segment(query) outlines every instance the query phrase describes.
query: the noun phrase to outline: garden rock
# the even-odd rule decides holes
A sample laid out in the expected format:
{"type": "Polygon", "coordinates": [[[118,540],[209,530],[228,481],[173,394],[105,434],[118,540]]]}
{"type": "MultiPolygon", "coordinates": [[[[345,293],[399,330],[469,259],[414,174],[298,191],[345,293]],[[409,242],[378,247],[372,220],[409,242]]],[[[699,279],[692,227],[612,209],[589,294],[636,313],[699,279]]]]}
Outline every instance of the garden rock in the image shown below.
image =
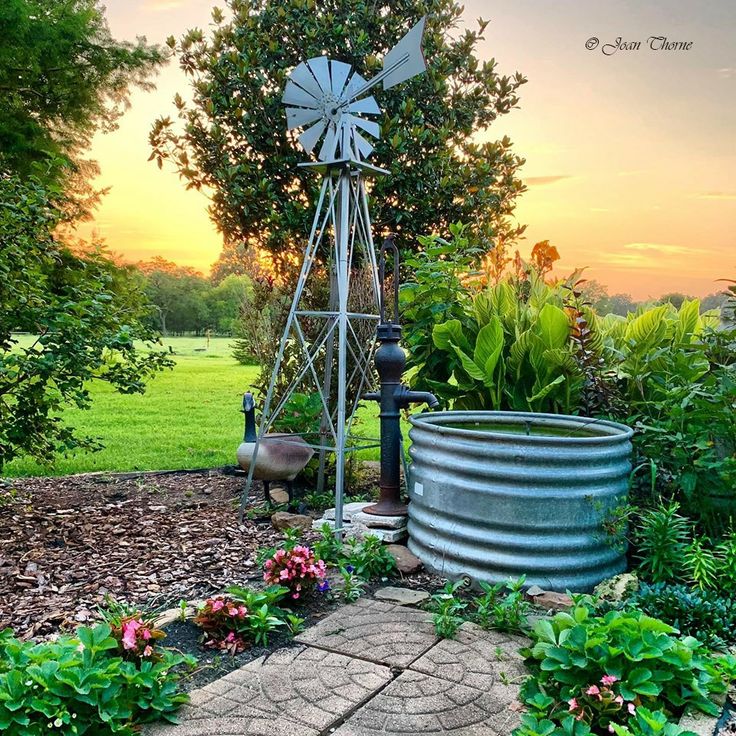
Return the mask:
{"type": "Polygon", "coordinates": [[[552,591],[545,591],[537,586],[533,586],[527,591],[527,595],[535,605],[548,610],[563,611],[569,609],[574,604],[569,595],[552,591]]]}
{"type": "Polygon", "coordinates": [[[377,590],[374,595],[375,598],[402,605],[416,605],[430,598],[429,593],[422,590],[415,590],[390,586],[386,586],[377,590]]]}
{"type": "Polygon", "coordinates": [[[634,573],[624,573],[615,576],[602,582],[594,588],[594,594],[604,600],[614,602],[622,601],[628,598],[639,589],[639,581],[638,576],[634,573]]]}
{"type": "Polygon", "coordinates": [[[281,531],[292,529],[303,531],[309,531],[312,527],[313,519],[309,516],[284,512],[277,512],[272,515],[271,520],[273,527],[281,531]]]}
{"type": "Polygon", "coordinates": [[[269,494],[272,502],[277,505],[285,505],[289,504],[289,495],[287,490],[281,487],[277,487],[270,490],[269,494]]]}
{"type": "MultiPolygon", "coordinates": [[[[349,522],[351,521],[354,514],[361,512],[366,507],[372,504],[372,502],[351,502],[343,506],[343,520],[349,522]]],[[[323,517],[324,521],[335,520],[335,507],[325,510],[323,517]]]]}
{"type": "Polygon", "coordinates": [[[403,575],[409,575],[417,572],[422,568],[422,564],[421,560],[408,550],[407,546],[396,544],[388,544],[387,550],[395,560],[397,568],[403,575]]]}

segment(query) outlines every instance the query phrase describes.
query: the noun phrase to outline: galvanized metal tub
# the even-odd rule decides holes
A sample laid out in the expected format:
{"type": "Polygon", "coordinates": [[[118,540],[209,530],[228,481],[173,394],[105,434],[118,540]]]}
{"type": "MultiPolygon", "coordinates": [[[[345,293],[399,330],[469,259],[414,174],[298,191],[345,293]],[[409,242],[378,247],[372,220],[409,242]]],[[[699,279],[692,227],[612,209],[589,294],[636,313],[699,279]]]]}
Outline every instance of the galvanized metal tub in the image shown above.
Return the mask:
{"type": "Polygon", "coordinates": [[[451,578],[468,575],[471,579],[498,582],[525,574],[528,585],[535,584],[549,590],[588,591],[602,580],[625,570],[625,540],[611,538],[602,527],[612,510],[626,499],[629,479],[632,429],[618,423],[575,416],[512,412],[452,411],[412,415],[409,484],[409,548],[430,570],[451,578]]]}

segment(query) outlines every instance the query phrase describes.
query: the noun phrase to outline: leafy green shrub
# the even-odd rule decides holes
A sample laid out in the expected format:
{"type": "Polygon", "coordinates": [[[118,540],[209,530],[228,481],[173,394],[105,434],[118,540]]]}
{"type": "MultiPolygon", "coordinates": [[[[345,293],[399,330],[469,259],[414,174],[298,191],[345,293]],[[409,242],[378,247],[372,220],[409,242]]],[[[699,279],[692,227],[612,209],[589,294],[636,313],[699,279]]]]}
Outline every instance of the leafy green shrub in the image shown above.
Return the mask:
{"type": "Polygon", "coordinates": [[[358,600],[363,593],[367,582],[356,575],[352,564],[347,566],[339,570],[342,580],[342,584],[340,590],[340,595],[342,599],[349,603],[358,600]]]}
{"type": "Polygon", "coordinates": [[[432,595],[429,604],[429,609],[432,613],[432,618],[437,636],[443,639],[453,639],[464,621],[463,612],[468,605],[455,595],[466,583],[462,579],[455,582],[447,582],[441,591],[432,595]]]}
{"type": "Polygon", "coordinates": [[[725,649],[727,645],[736,641],[736,603],[733,599],[679,584],[658,583],[653,585],[642,584],[637,592],[627,601],[627,605],[642,611],[646,614],[664,621],[679,630],[681,634],[694,637],[707,646],[717,649],[725,649]]]}
{"type": "Polygon", "coordinates": [[[510,580],[506,583],[491,585],[481,581],[479,584],[484,594],[473,599],[472,604],[475,609],[472,619],[485,629],[494,629],[502,631],[520,631],[526,627],[528,614],[531,610],[531,606],[524,598],[523,587],[526,580],[524,576],[516,580],[510,580]],[[506,595],[500,595],[505,589],[506,595]]]}
{"type": "Polygon", "coordinates": [[[74,637],[62,637],[54,642],[33,643],[16,640],[9,629],[0,634],[0,731],[6,736],[36,736],[52,733],[68,736],[119,734],[129,736],[137,733],[136,724],[162,720],[175,722],[174,713],[180,705],[188,700],[188,696],[178,690],[175,668],[184,663],[193,664],[193,660],[164,650],[158,662],[148,658],[136,662],[125,660],[117,655],[118,645],[106,623],[90,628],[81,626],[74,637]]]}
{"type": "MultiPolygon", "coordinates": [[[[676,719],[687,705],[716,716],[720,709],[709,699],[711,694],[724,692],[726,688],[722,673],[701,644],[691,637],[676,638],[676,629],[639,611],[611,611],[604,616],[594,616],[588,606],[580,604],[573,609],[536,622],[533,633],[534,646],[525,652],[532,676],[523,687],[524,698],[536,723],[531,720],[514,732],[515,736],[531,736],[539,725],[543,734],[604,734],[613,722],[611,713],[604,709],[595,710],[582,708],[583,696],[592,696],[597,703],[601,701],[604,687],[612,693],[614,703],[621,707],[615,717],[615,724],[636,734],[645,734],[650,711],[655,722],[676,719]],[[591,730],[577,730],[574,723],[580,715],[591,730]],[[551,726],[540,726],[541,721],[549,721],[551,726]]],[[[652,733],[678,732],[662,728],[652,733]]]]}
{"type": "Polygon", "coordinates": [[[312,546],[316,557],[328,564],[344,569],[351,568],[351,573],[367,581],[378,578],[388,577],[394,574],[396,570],[396,562],[382,542],[377,536],[369,535],[361,540],[352,537],[344,542],[337,539],[328,524],[324,524],[319,531],[320,537],[312,546]]]}

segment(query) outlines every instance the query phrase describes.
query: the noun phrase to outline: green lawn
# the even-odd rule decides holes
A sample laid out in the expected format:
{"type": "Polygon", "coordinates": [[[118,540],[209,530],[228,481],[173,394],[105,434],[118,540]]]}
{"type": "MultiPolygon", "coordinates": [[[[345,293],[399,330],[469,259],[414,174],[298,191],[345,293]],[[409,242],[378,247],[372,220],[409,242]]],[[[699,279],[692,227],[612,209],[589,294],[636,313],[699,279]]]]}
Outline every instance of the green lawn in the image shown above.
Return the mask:
{"type": "MultiPolygon", "coordinates": [[[[178,469],[221,466],[235,463],[235,450],[242,437],[244,416],[239,412],[242,393],[252,385],[258,371],[257,366],[242,366],[230,357],[229,338],[212,338],[209,348],[205,349],[205,338],[170,338],[165,341],[176,353],[176,366],[152,379],[144,395],[120,395],[101,382],[92,386],[93,406],[88,412],[69,408],[64,417],[67,421],[82,432],[101,439],[106,448],[97,453],[81,452],[58,458],[50,467],[25,459],[16,460],[4,468],[6,476],[59,475],[85,472],[178,469]]],[[[377,406],[370,405],[361,410],[360,434],[378,436],[377,406]]],[[[378,449],[364,452],[362,456],[377,459],[378,449]]]]}

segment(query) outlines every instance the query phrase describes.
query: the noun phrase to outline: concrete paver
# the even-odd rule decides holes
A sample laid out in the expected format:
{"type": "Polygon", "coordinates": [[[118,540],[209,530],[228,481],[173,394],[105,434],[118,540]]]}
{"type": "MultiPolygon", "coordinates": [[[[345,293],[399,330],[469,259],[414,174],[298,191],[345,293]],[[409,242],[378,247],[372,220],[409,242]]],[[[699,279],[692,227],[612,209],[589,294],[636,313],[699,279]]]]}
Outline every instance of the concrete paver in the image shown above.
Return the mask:
{"type": "Polygon", "coordinates": [[[428,674],[453,682],[481,689],[488,689],[497,684],[504,685],[517,685],[509,688],[515,697],[518,686],[527,673],[518,649],[528,641],[523,638],[493,631],[485,631],[475,624],[465,623],[460,628],[455,639],[441,640],[418,659],[410,665],[410,669],[428,674]]]}
{"type": "Polygon", "coordinates": [[[529,643],[525,638],[483,630],[472,623],[463,624],[455,640],[438,640],[427,612],[376,600],[363,599],[341,608],[297,637],[298,644],[252,662],[192,693],[191,703],[180,710],[180,725],[157,725],[146,728],[146,736],[342,736],[412,736],[422,734],[450,734],[454,736],[508,736],[521,720],[517,701],[520,684],[526,673],[518,649],[529,643]]]}
{"type": "Polygon", "coordinates": [[[397,605],[369,599],[359,599],[356,603],[343,607],[297,637],[298,642],[395,667],[406,667],[437,642],[430,616],[425,612],[397,605]]]}
{"type": "Polygon", "coordinates": [[[276,651],[272,656],[260,658],[192,693],[190,704],[181,709],[179,716],[180,725],[154,726],[146,732],[151,736],[309,736],[317,736],[330,725],[346,715],[391,680],[390,670],[380,665],[322,650],[300,646],[276,651]]]}
{"type": "Polygon", "coordinates": [[[430,733],[457,736],[507,736],[520,721],[519,714],[507,708],[514,696],[509,697],[506,686],[494,685],[487,691],[452,682],[408,669],[354,714],[334,732],[334,736],[375,736],[381,734],[396,736],[406,736],[430,733]]]}

